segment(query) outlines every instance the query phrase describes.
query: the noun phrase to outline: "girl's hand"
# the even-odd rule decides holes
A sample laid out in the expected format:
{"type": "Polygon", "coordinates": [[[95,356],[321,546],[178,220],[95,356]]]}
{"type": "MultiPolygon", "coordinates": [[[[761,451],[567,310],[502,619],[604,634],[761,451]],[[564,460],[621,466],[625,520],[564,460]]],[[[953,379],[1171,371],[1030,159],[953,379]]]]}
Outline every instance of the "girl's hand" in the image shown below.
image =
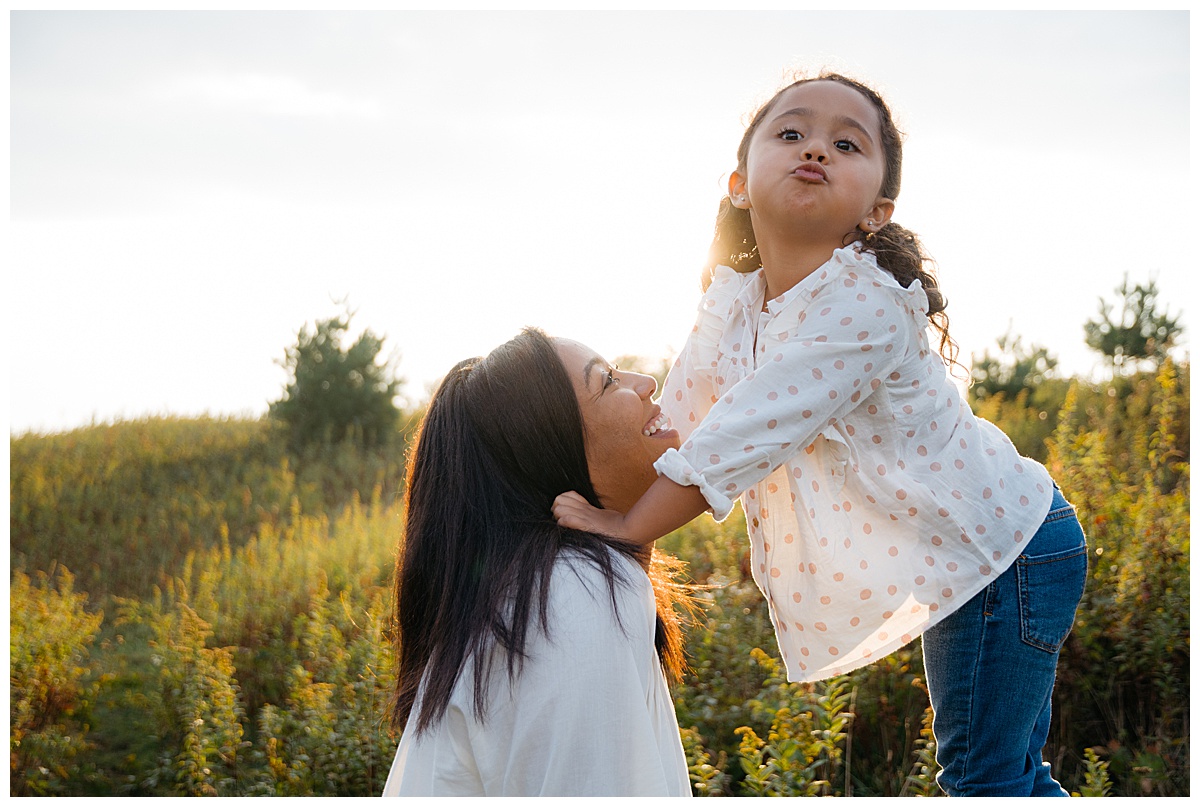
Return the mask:
{"type": "Polygon", "coordinates": [[[625,524],[625,515],[616,511],[599,509],[592,506],[578,493],[572,491],[558,495],[552,506],[552,512],[559,525],[568,528],[603,534],[626,541],[630,541],[625,524]]]}

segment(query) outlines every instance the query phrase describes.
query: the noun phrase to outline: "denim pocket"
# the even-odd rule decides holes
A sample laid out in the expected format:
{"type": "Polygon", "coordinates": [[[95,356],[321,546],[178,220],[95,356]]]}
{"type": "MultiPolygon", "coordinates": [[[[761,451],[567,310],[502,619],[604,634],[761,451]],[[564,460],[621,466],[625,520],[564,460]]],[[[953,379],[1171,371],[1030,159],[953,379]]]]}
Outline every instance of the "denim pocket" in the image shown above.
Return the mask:
{"type": "Polygon", "coordinates": [[[1079,543],[1073,548],[1034,556],[1021,555],[1017,561],[1018,601],[1022,642],[1048,652],[1057,652],[1068,635],[1073,623],[1076,608],[1082,596],[1087,576],[1087,549],[1082,529],[1069,506],[1050,513],[1039,531],[1063,531],[1047,544],[1071,542],[1072,532],[1079,543]]]}

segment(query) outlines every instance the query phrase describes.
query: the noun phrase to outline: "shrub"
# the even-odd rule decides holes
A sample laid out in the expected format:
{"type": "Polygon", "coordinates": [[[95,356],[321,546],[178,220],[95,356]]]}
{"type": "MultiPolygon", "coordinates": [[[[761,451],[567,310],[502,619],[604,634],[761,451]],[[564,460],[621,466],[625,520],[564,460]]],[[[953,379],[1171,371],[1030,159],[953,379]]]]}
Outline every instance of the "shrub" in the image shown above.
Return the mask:
{"type": "Polygon", "coordinates": [[[155,637],[150,643],[158,676],[147,693],[146,703],[154,716],[160,750],[155,766],[142,784],[151,791],[182,796],[229,796],[241,794],[245,750],[250,744],[242,739],[244,712],[235,675],[232,648],[207,648],[212,629],[188,604],[179,601],[169,606],[124,602],[122,620],[143,623],[151,628],[155,637]]]}
{"type": "Polygon", "coordinates": [[[290,375],[283,397],[270,405],[270,415],[285,425],[294,448],[323,443],[335,443],[354,437],[367,445],[388,442],[401,417],[394,403],[400,383],[389,362],[377,362],[384,341],[367,328],[349,348],[342,348],[342,338],[354,316],[348,312],[341,316],[319,321],[311,333],[306,325],[299,331],[296,344],[287,349],[282,364],[290,375]]]}
{"type": "Polygon", "coordinates": [[[86,658],[104,615],[86,613],[87,593],[74,593],[74,578],[65,567],[59,566],[56,582],[47,574],[38,572],[36,585],[21,571],[14,572],[10,593],[10,795],[46,795],[66,792],[76,757],[87,750],[88,708],[93,688],[83,683],[90,671],[86,658]]]}
{"type": "Polygon", "coordinates": [[[767,672],[763,690],[750,704],[756,718],[770,720],[770,730],[766,742],[746,725],[735,730],[742,737],[738,755],[745,775],[741,788],[746,795],[807,796],[845,794],[846,789],[839,780],[848,728],[854,714],[847,710],[852,696],[847,690],[849,678],[841,677],[814,684],[788,684],[780,662],[757,649],[751,654],[756,663],[767,672]]]}
{"type": "Polygon", "coordinates": [[[258,792],[294,796],[321,795],[377,795],[382,791],[397,745],[386,730],[386,708],[394,681],[389,647],[383,634],[388,600],[379,591],[366,610],[356,613],[345,595],[332,603],[328,590],[322,586],[312,599],[309,612],[297,619],[296,634],[299,638],[299,660],[289,672],[288,696],[282,705],[267,704],[260,713],[257,758],[263,762],[258,792]]]}
{"type": "Polygon", "coordinates": [[[1144,795],[1186,792],[1190,749],[1187,729],[1190,686],[1190,635],[1188,464],[1179,424],[1188,404],[1184,369],[1166,361],[1156,376],[1135,378],[1124,395],[1093,394],[1077,385],[1068,396],[1064,416],[1051,450],[1050,469],[1078,511],[1092,550],[1089,578],[1073,632],[1063,650],[1054,705],[1057,730],[1051,739],[1078,772],[1085,763],[1082,749],[1096,747],[1095,737],[1111,738],[1104,747],[1113,789],[1120,795],[1144,795]],[[1125,425],[1119,430],[1104,427],[1118,420],[1125,425]]]}

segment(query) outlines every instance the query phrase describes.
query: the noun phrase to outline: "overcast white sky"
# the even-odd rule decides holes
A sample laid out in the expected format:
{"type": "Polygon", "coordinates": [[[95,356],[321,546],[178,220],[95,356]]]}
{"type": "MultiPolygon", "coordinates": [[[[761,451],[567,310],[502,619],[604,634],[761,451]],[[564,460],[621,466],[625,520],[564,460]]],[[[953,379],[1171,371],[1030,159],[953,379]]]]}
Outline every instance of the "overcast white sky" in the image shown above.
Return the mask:
{"type": "Polygon", "coordinates": [[[457,360],[486,352],[529,323],[583,342],[606,354],[669,355],[691,327],[713,217],[747,114],[777,88],[787,68],[832,66],[873,83],[889,98],[909,139],[896,220],[919,233],[939,264],[954,333],[965,354],[980,353],[1011,325],[1026,341],[1048,346],[1068,373],[1090,373],[1096,360],[1083,344],[1083,327],[1127,271],[1135,281],[1155,277],[1171,310],[1191,325],[1196,263],[1192,249],[1189,150],[1189,17],[1188,12],[862,12],[518,12],[359,13],[13,12],[10,16],[10,196],[6,305],[9,321],[10,431],[57,431],[98,420],[166,413],[261,414],[286,381],[279,360],[301,325],[336,314],[344,297],[357,312],[354,325],[386,336],[415,400],[457,360]]]}

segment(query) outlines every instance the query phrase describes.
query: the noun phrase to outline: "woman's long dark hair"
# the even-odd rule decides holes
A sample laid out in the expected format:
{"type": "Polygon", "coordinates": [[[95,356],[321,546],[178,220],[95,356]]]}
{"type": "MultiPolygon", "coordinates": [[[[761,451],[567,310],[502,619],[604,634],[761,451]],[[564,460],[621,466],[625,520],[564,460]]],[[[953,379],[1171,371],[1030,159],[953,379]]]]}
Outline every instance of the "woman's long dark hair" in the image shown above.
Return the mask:
{"type": "MultiPolygon", "coordinates": [[[[846,235],[845,244],[860,242],[865,250],[874,254],[879,265],[893,275],[900,284],[906,287],[915,279],[919,279],[929,301],[928,318],[940,337],[939,352],[948,365],[957,365],[958,346],[949,335],[949,321],[945,311],[947,304],[933,273],[925,270],[925,263],[933,263],[915,233],[890,220],[876,233],[870,235],[858,229],[846,235]]],[[[737,149],[737,170],[744,175],[751,139],[780,95],[790,88],[814,81],[832,81],[854,89],[866,98],[878,112],[886,167],[879,195],[895,201],[900,192],[902,161],[902,135],[895,123],[888,105],[876,91],[854,79],[833,72],[824,72],[814,78],[800,78],[780,90],[754,114],[737,149]]],[[[714,238],[711,244],[703,282],[706,288],[716,265],[727,265],[739,272],[749,272],[760,268],[762,263],[748,210],[735,207],[726,196],[721,201],[717,215],[714,238]]]]}
{"type": "Polygon", "coordinates": [[[486,717],[487,684],[493,663],[500,658],[510,678],[520,673],[530,628],[546,631],[549,581],[559,551],[569,546],[604,574],[615,610],[615,586],[624,583],[625,570],[614,561],[614,551],[648,565],[657,601],[656,647],[665,672],[677,678],[682,667],[682,641],[674,602],[683,587],[673,581],[674,561],[604,536],[558,527],[550,511],[554,497],[573,489],[601,507],[588,475],[584,425],[571,382],[551,340],[539,330],[527,329],[486,356],[460,362],[448,374],[432,397],[408,464],[406,533],[397,559],[394,599],[398,672],[391,727],[402,730],[424,686],[415,730],[422,732],[443,716],[465,662],[474,660],[474,713],[480,721],[486,717]]]}

